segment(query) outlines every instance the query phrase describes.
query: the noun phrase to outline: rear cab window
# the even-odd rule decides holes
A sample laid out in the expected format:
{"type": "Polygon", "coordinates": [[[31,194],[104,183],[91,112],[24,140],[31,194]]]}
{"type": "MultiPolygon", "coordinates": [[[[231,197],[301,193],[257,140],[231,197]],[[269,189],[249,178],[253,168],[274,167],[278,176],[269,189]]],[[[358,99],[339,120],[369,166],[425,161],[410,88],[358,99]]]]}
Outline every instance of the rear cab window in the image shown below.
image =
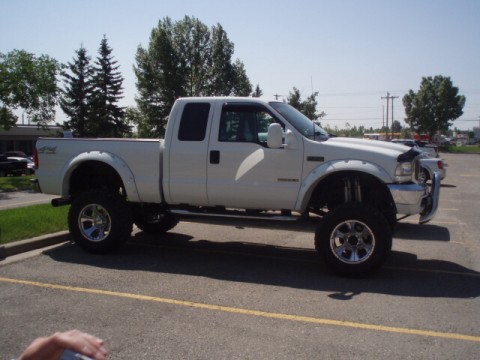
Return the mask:
{"type": "Polygon", "coordinates": [[[205,140],[206,135],[209,116],[210,108],[211,105],[208,103],[187,103],[184,108],[181,119],[180,124],[178,135],[178,140],[183,141],[201,141],[205,140]]]}

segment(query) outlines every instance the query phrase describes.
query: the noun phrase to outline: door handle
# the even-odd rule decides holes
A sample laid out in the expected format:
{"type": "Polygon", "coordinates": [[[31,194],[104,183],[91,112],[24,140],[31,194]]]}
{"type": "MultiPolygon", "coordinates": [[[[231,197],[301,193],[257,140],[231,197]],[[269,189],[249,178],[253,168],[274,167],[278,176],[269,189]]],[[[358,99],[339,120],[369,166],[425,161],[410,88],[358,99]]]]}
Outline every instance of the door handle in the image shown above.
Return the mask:
{"type": "Polygon", "coordinates": [[[210,153],[210,164],[219,164],[220,162],[220,151],[216,150],[211,150],[210,153]]]}

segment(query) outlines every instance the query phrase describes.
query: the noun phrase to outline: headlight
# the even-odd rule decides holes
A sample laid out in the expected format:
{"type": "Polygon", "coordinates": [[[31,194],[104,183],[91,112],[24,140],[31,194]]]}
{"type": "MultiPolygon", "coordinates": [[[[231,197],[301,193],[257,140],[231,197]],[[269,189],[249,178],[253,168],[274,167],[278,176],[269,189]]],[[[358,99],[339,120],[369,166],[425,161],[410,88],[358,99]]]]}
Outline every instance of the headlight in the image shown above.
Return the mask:
{"type": "Polygon", "coordinates": [[[412,162],[402,162],[397,165],[395,173],[395,177],[397,182],[403,182],[410,181],[412,178],[413,169],[412,162]]]}

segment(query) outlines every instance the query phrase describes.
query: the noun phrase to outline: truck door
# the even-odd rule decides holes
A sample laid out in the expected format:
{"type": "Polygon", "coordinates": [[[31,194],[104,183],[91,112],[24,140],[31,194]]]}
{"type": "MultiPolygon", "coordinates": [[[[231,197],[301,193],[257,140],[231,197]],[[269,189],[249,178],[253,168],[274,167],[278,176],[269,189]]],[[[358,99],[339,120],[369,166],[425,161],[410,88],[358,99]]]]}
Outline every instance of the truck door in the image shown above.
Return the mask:
{"type": "Polygon", "coordinates": [[[178,204],[182,203],[194,205],[208,205],[206,186],[207,172],[208,141],[210,112],[213,105],[207,102],[201,102],[191,101],[185,103],[183,107],[179,111],[181,112],[180,121],[172,122],[173,129],[170,129],[172,133],[166,155],[164,159],[168,181],[165,184],[165,195],[168,202],[178,204]]]}
{"type": "Polygon", "coordinates": [[[210,136],[207,175],[207,189],[209,204],[213,206],[223,206],[237,208],[264,209],[293,209],[298,195],[303,161],[303,142],[299,140],[297,149],[272,149],[267,147],[267,136],[268,126],[275,121],[284,126],[264,105],[253,103],[223,103],[221,107],[221,114],[214,120],[210,136]]]}

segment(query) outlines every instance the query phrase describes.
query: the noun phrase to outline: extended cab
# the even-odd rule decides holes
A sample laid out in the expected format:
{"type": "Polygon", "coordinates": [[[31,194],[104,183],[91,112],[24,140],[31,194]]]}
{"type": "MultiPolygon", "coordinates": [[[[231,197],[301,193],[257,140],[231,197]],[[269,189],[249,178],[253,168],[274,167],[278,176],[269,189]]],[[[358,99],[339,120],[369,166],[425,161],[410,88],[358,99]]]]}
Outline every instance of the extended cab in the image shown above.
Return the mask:
{"type": "Polygon", "coordinates": [[[436,173],[430,187],[418,180],[419,152],[406,146],[373,141],[332,137],[295,109],[284,102],[266,102],[253,98],[181,98],[176,101],[171,111],[164,140],[122,139],[40,139],[36,146],[37,175],[39,187],[43,193],[60,195],[51,203],[58,205],[71,203],[68,222],[75,243],[90,252],[103,253],[114,250],[130,237],[133,223],[146,232],[162,233],[171,229],[183,218],[205,222],[225,221],[229,223],[256,222],[257,226],[270,226],[273,220],[294,228],[294,224],[316,222],[315,247],[333,271],[350,276],[364,276],[379,267],[391,250],[393,229],[399,216],[419,215],[419,223],[425,223],[434,216],[438,203],[440,180],[436,173]]]}

